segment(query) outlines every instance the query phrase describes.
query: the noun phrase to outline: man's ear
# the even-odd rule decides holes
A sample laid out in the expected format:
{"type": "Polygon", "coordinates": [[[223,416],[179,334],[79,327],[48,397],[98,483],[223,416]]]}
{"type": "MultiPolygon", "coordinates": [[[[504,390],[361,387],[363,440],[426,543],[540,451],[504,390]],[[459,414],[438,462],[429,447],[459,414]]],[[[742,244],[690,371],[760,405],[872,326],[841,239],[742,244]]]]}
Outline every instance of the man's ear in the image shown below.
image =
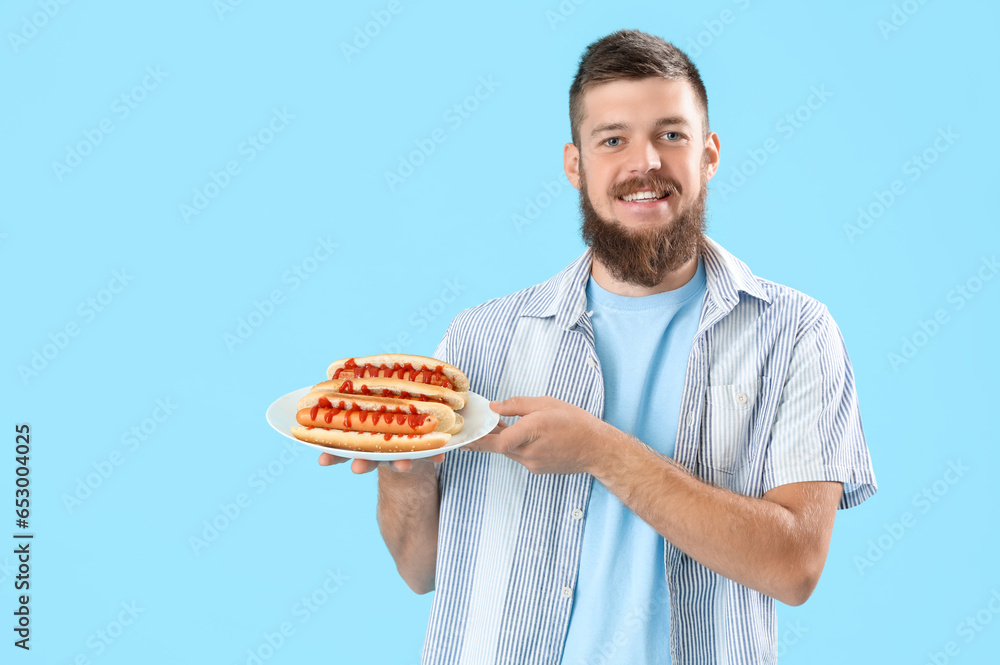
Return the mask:
{"type": "Polygon", "coordinates": [[[567,143],[564,147],[564,171],[570,183],[575,189],[579,190],[581,181],[579,168],[580,160],[580,152],[578,147],[573,143],[567,143]]]}
{"type": "Polygon", "coordinates": [[[706,138],[704,157],[704,165],[706,173],[706,181],[711,180],[719,168],[721,147],[718,135],[714,132],[710,132],[706,138]]]}

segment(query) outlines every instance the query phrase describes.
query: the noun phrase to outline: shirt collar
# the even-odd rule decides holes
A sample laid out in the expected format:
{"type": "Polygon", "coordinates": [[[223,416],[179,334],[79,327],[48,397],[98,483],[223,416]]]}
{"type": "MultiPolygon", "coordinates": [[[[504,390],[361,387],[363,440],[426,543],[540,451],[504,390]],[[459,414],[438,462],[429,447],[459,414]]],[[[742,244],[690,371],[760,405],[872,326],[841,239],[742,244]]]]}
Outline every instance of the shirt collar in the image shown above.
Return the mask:
{"type": "MultiPolygon", "coordinates": [[[[557,323],[564,329],[568,330],[576,326],[586,309],[586,285],[591,273],[592,256],[590,248],[554,277],[538,286],[522,311],[520,315],[540,318],[555,317],[557,323]]],[[[727,312],[739,303],[739,292],[743,292],[770,304],[771,300],[758,279],[746,265],[709,237],[705,235],[705,247],[702,255],[706,276],[706,293],[720,311],[727,312]]]]}

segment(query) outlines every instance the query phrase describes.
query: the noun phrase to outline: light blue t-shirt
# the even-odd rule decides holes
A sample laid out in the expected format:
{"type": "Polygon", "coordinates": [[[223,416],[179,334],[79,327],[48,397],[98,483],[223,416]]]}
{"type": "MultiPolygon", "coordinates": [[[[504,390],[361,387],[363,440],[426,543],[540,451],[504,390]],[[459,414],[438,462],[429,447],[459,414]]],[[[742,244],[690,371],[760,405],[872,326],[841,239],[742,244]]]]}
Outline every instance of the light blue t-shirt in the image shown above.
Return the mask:
{"type": "MultiPolygon", "coordinates": [[[[646,665],[669,663],[669,601],[664,569],[664,539],[595,479],[587,507],[578,578],[562,661],[562,665],[646,665]]],[[[696,334],[706,290],[705,271],[700,259],[695,277],[676,290],[643,297],[620,296],[602,289],[591,276],[586,292],[605,389],[604,421],[631,434],[666,456],[673,456],[687,361],[696,334]]]]}

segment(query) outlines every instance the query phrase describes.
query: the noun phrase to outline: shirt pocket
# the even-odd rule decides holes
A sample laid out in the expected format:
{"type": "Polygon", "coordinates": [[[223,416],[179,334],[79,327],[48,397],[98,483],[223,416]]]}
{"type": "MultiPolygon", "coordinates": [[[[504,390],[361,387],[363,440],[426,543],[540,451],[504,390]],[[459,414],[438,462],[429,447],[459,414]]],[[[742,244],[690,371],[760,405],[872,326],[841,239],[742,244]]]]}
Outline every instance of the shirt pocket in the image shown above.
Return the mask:
{"type": "Polygon", "coordinates": [[[701,475],[708,480],[733,488],[741,484],[742,473],[750,460],[752,449],[750,440],[751,424],[760,396],[761,380],[746,383],[713,385],[706,387],[705,413],[697,463],[701,468],[701,475]]]}

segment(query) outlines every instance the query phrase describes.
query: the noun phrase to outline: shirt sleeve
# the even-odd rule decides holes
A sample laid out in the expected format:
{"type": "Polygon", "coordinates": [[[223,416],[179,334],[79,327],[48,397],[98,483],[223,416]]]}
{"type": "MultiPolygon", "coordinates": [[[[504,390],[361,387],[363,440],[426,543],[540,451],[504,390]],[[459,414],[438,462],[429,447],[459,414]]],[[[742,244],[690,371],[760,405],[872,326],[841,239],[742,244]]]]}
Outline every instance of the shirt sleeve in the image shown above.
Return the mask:
{"type": "Polygon", "coordinates": [[[764,492],[784,484],[807,481],[837,481],[845,483],[839,508],[844,509],[860,504],[878,490],[863,430],[852,367],[841,332],[825,307],[818,320],[803,333],[793,348],[788,372],[781,394],[764,463],[764,492]]]}

